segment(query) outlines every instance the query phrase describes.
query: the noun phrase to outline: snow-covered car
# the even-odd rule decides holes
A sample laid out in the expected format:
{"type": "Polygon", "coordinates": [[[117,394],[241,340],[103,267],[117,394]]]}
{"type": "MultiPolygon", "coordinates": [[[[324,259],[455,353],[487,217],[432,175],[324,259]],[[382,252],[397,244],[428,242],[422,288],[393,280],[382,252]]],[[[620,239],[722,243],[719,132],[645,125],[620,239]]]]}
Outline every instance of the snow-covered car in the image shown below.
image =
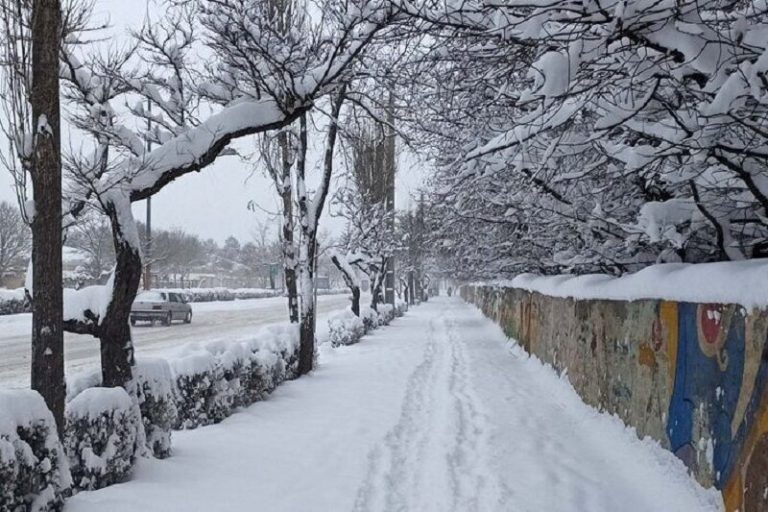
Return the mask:
{"type": "Polygon", "coordinates": [[[182,320],[186,323],[190,323],[192,319],[192,309],[181,294],[172,292],[156,291],[145,291],[138,294],[132,306],[130,318],[131,325],[136,325],[137,321],[148,321],[153,324],[157,321],[161,321],[164,325],[170,325],[175,320],[182,320]]]}

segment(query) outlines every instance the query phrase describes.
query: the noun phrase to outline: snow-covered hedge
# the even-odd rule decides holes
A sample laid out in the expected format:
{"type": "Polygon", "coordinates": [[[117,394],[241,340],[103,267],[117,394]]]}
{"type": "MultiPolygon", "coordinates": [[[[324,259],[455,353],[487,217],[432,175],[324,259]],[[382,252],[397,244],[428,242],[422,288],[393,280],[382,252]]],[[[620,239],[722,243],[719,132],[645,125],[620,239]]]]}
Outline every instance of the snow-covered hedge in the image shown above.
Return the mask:
{"type": "Polygon", "coordinates": [[[17,314],[31,311],[31,308],[29,304],[25,299],[24,290],[20,288],[11,290],[0,289],[0,315],[4,315],[17,314]]]}
{"type": "Polygon", "coordinates": [[[71,485],[71,479],[68,462],[56,431],[55,422],[42,397],[36,392],[29,390],[0,391],[0,511],[7,512],[36,511],[41,512],[61,510],[64,497],[71,485]]]}
{"type": "Polygon", "coordinates": [[[361,307],[360,316],[355,316],[350,308],[329,318],[328,323],[329,327],[328,340],[332,346],[350,345],[356,343],[368,332],[380,326],[387,325],[395,318],[403,316],[409,307],[404,301],[399,301],[396,308],[389,304],[378,304],[378,312],[369,307],[361,307]]]}
{"type": "MultiPolygon", "coordinates": [[[[226,301],[267,298],[281,296],[283,291],[278,290],[255,288],[240,288],[236,289],[220,288],[163,288],[156,291],[162,291],[178,293],[184,296],[187,302],[203,302],[226,301]]],[[[329,289],[327,290],[318,290],[318,295],[325,295],[346,293],[346,290],[340,289],[329,289]]]]}
{"type": "Polygon", "coordinates": [[[366,328],[363,319],[357,316],[349,308],[341,313],[333,316],[328,320],[329,328],[329,340],[332,346],[350,345],[358,342],[366,332],[366,328]]]}
{"type": "Polygon", "coordinates": [[[176,389],[178,415],[174,427],[178,429],[188,429],[211,424],[226,417],[229,407],[219,394],[220,383],[215,357],[206,350],[189,346],[183,355],[170,361],[175,381],[176,389]]]}
{"type": "Polygon", "coordinates": [[[255,337],[231,341],[217,341],[209,343],[202,347],[192,344],[182,349],[179,357],[170,359],[177,391],[177,407],[179,412],[175,427],[189,429],[218,422],[230,415],[235,407],[248,405],[262,398],[285,380],[295,378],[297,371],[299,338],[298,325],[277,325],[263,328],[255,337]]]}
{"type": "Polygon", "coordinates": [[[167,458],[171,453],[171,432],[178,414],[175,389],[172,372],[169,364],[166,360],[157,358],[143,358],[138,359],[134,368],[133,389],[140,409],[147,447],[156,458],[167,458]]]}
{"type": "Polygon", "coordinates": [[[407,312],[409,307],[407,302],[403,300],[398,299],[396,302],[395,309],[395,315],[396,317],[400,317],[404,316],[405,312],[407,312]]]}
{"type": "Polygon", "coordinates": [[[123,388],[101,388],[96,387],[86,389],[80,393],[67,404],[64,445],[69,461],[74,487],[83,490],[95,490],[125,480],[130,474],[138,453],[142,453],[145,445],[144,431],[139,410],[135,403],[123,388]]]}
{"type": "MultiPolygon", "coordinates": [[[[171,451],[171,433],[176,421],[177,409],[174,380],[169,364],[166,360],[158,358],[138,358],[133,369],[134,376],[132,383],[127,388],[139,407],[146,440],[146,447],[156,458],[165,458],[169,456],[171,451]]],[[[67,391],[67,401],[71,401],[86,389],[101,387],[101,373],[98,369],[79,374],[68,380],[67,391]]]]}
{"type": "Polygon", "coordinates": [[[393,305],[389,304],[379,304],[378,307],[378,325],[388,325],[395,317],[395,309],[393,305]]]}
{"type": "Polygon", "coordinates": [[[361,308],[360,313],[360,317],[364,323],[365,332],[368,332],[378,327],[378,314],[372,307],[366,306],[361,308]]]}
{"type": "MultiPolygon", "coordinates": [[[[178,293],[184,296],[187,302],[203,302],[228,301],[277,297],[283,295],[280,290],[253,288],[230,289],[224,288],[187,288],[183,289],[169,288],[164,288],[157,291],[168,291],[178,293]]],[[[31,308],[25,298],[23,289],[6,290],[0,288],[0,316],[30,312],[31,308]]],[[[83,297],[89,293],[106,290],[105,286],[91,286],[80,290],[65,289],[66,301],[72,305],[72,312],[83,310],[88,308],[87,306],[83,309],[83,297]]],[[[329,295],[347,293],[342,289],[330,289],[326,290],[318,290],[318,295],[329,295]]]]}

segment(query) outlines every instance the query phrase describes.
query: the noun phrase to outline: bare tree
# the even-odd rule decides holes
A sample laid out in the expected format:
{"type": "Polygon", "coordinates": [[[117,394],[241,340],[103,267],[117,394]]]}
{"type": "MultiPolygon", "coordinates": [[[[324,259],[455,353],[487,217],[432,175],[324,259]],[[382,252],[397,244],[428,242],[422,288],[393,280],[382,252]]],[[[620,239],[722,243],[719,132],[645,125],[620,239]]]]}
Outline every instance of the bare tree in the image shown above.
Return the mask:
{"type": "Polygon", "coordinates": [[[88,255],[87,271],[91,278],[98,279],[114,267],[115,257],[110,223],[108,219],[98,212],[93,212],[79,219],[77,223],[70,227],[67,234],[67,245],[79,249],[88,255]]]}
{"type": "Polygon", "coordinates": [[[31,248],[31,233],[28,226],[25,224],[17,206],[12,205],[3,200],[0,204],[0,278],[9,271],[25,265],[31,248]]]}

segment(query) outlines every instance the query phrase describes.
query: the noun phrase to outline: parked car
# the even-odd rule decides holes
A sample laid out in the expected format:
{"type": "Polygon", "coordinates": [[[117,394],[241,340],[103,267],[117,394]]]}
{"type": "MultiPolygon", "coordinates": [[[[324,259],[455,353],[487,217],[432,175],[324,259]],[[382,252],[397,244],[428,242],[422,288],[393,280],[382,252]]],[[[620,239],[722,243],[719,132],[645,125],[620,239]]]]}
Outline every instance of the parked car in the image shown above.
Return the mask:
{"type": "Polygon", "coordinates": [[[192,309],[181,294],[172,292],[156,291],[145,291],[138,294],[132,306],[130,318],[131,325],[136,325],[136,321],[150,321],[153,325],[157,321],[161,321],[163,325],[171,325],[172,321],[177,320],[182,320],[186,323],[190,323],[192,319],[192,309]]]}

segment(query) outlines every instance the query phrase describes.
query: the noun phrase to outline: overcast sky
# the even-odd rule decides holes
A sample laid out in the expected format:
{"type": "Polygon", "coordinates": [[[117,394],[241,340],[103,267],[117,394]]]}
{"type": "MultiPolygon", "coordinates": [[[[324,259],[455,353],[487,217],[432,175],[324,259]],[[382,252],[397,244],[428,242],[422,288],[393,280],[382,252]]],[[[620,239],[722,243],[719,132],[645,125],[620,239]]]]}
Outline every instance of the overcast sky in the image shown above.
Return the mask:
{"type": "MultiPolygon", "coordinates": [[[[185,176],[167,186],[153,198],[153,226],[165,228],[178,227],[197,234],[204,238],[213,238],[220,243],[231,234],[243,240],[250,240],[257,222],[273,222],[272,235],[277,231],[276,220],[266,212],[276,212],[276,197],[268,179],[257,169],[235,157],[220,157],[215,163],[201,172],[185,176]],[[248,211],[248,201],[255,201],[263,211],[248,211]]],[[[154,2],[142,0],[97,0],[95,14],[100,17],[109,16],[114,34],[113,41],[125,36],[130,27],[140,27],[148,7],[153,14],[159,12],[154,2]]],[[[396,204],[399,209],[409,208],[411,196],[421,184],[424,173],[413,155],[401,155],[397,179],[396,204]]],[[[0,200],[15,201],[11,180],[6,171],[0,169],[0,200]]],[[[326,213],[321,221],[321,230],[326,229],[334,233],[340,231],[343,225],[339,219],[329,217],[326,213]]],[[[143,221],[145,216],[145,202],[134,205],[135,218],[143,221]]],[[[244,141],[238,145],[242,150],[249,150],[249,141],[244,141]]],[[[64,132],[62,145],[67,147],[69,134],[64,132]]],[[[7,144],[0,144],[4,149],[7,144]]]]}

